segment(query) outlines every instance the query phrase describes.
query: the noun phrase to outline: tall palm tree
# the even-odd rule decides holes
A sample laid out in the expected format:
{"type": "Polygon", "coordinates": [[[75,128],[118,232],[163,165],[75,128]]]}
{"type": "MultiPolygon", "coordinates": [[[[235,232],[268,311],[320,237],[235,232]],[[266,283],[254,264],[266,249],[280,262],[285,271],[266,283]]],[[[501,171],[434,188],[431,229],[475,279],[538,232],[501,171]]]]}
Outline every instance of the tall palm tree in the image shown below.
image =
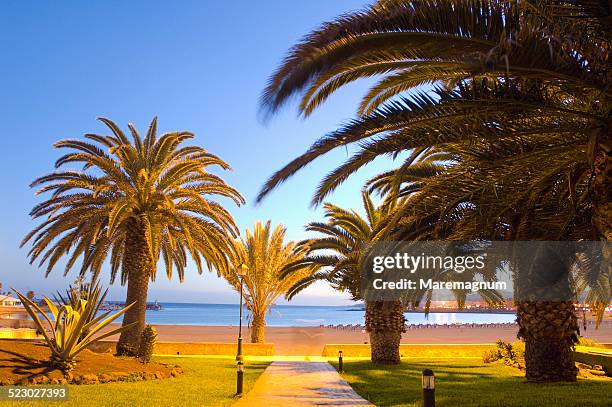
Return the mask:
{"type": "Polygon", "coordinates": [[[63,256],[67,259],[64,274],[68,273],[80,260],[80,275],[90,270],[97,276],[108,258],[110,264],[112,284],[121,268],[120,283],[128,285],[126,303],[136,303],[123,317],[123,326],[135,322],[133,327],[122,332],[117,345],[117,354],[132,355],[137,351],[145,321],[148,282],[155,279],[158,261],[161,257],[169,279],[175,267],[182,282],[189,257],[196,264],[199,274],[203,271],[203,261],[211,270],[226,267],[231,239],[238,231],[231,215],[222,205],[210,199],[211,195],[231,198],[237,205],[245,203],[240,194],[216,175],[208,172],[207,167],[216,165],[227,171],[228,164],[200,147],[182,145],[194,135],[181,131],[166,133],[157,138],[157,118],[153,119],[143,140],[132,124],[128,124],[133,140],[129,140],[116,124],[108,119],[100,118],[113,135],[86,134],[86,140],[71,139],[55,142],[54,147],[72,150],[57,160],[55,167],[62,169],[34,180],[31,187],[40,187],[36,194],[51,192],[51,197],[33,208],[30,215],[44,220],[24,238],[22,245],[33,239],[29,255],[31,263],[39,260],[39,266],[46,264],[47,275],[63,256]],[[70,163],[83,165],[82,171],[63,169],[70,163]]]}
{"type": "Polygon", "coordinates": [[[307,250],[303,247],[299,247],[293,242],[284,242],[286,230],[281,224],[271,229],[271,220],[264,223],[257,221],[252,232],[247,228],[245,238],[233,240],[233,263],[228,264],[221,271],[224,277],[236,290],[240,290],[241,282],[236,270],[242,263],[248,267],[248,272],[243,279],[245,291],[244,295],[246,304],[251,313],[251,343],[263,343],[265,339],[265,316],[280,296],[285,295],[292,286],[298,281],[313,273],[316,265],[300,263],[307,250]],[[290,266],[292,273],[288,272],[290,266]]]}
{"type": "Polygon", "coordinates": [[[345,15],[322,26],[297,45],[271,79],[263,98],[263,106],[272,114],[294,94],[302,93],[300,110],[306,117],[339,87],[361,78],[378,75],[383,77],[363,99],[359,111],[362,118],[320,140],[306,153],[270,179],[259,198],[310,161],[334,148],[356,142],[371,141],[343,167],[331,173],[314,198],[319,202],[351,173],[380,154],[393,154],[421,145],[442,145],[455,141],[471,141],[485,137],[491,140],[500,137],[540,141],[540,149],[547,149],[546,141],[549,136],[571,136],[565,147],[574,147],[575,158],[590,164],[594,176],[588,193],[596,204],[592,221],[603,238],[609,219],[609,155],[610,121],[609,50],[610,6],[601,2],[579,1],[552,1],[518,2],[429,0],[423,1],[383,0],[366,10],[345,15]],[[402,99],[401,94],[413,94],[423,84],[436,84],[433,98],[424,93],[402,99]],[[511,116],[521,112],[520,120],[511,121],[511,116]],[[373,140],[376,135],[389,136],[373,140]]]}
{"type": "MultiPolygon", "coordinates": [[[[389,198],[376,207],[368,193],[364,192],[362,196],[365,218],[353,210],[347,210],[328,203],[324,205],[327,223],[314,222],[307,225],[306,230],[320,233],[322,235],[299,243],[308,248],[309,255],[300,262],[318,267],[315,272],[297,283],[289,292],[290,298],[314,282],[321,280],[327,281],[337,290],[349,293],[353,300],[364,300],[366,305],[365,324],[370,336],[372,363],[395,364],[400,362],[399,348],[402,334],[405,330],[404,309],[408,306],[417,307],[422,304],[427,313],[433,297],[433,290],[410,290],[397,299],[374,299],[363,291],[363,273],[367,266],[367,259],[375,249],[373,245],[379,241],[381,228],[389,222],[389,217],[396,209],[394,200],[389,198]]],[[[504,299],[496,291],[482,289],[479,293],[487,303],[498,303],[504,299]]],[[[436,278],[451,281],[464,278],[468,281],[474,276],[466,274],[461,277],[454,273],[441,272],[436,278]]],[[[464,304],[468,293],[457,290],[453,293],[460,306],[464,304]]],[[[494,270],[486,270],[491,272],[479,272],[485,282],[494,278],[494,270]]],[[[420,169],[426,168],[428,159],[433,160],[436,155],[431,154],[418,163],[423,164],[420,169]]],[[[429,272],[416,274],[420,277],[432,277],[429,272]]],[[[431,161],[429,165],[436,165],[431,161]]]]}
{"type": "MultiPolygon", "coordinates": [[[[404,197],[385,226],[387,239],[426,240],[446,239],[455,240],[485,239],[491,240],[588,240],[592,235],[591,204],[583,198],[588,188],[588,164],[575,165],[573,155],[558,150],[558,160],[552,163],[529,151],[529,143],[500,140],[494,149],[479,148],[447,145],[447,152],[454,161],[445,170],[427,179],[420,193],[404,197]],[[524,154],[509,154],[516,148],[524,149],[524,154]]],[[[547,269],[547,275],[556,270],[564,283],[556,285],[556,301],[527,301],[520,284],[514,285],[520,336],[526,341],[526,378],[536,381],[575,380],[577,371],[572,360],[571,350],[577,339],[578,327],[572,296],[586,291],[590,303],[598,304],[600,317],[610,300],[610,276],[597,267],[597,261],[578,269],[578,275],[572,275],[570,271],[577,261],[571,261],[569,266],[558,270],[547,269]],[[575,291],[571,289],[574,284],[579,288],[575,291]],[[578,284],[572,283],[571,278],[575,278],[578,284]]],[[[389,189],[389,184],[401,184],[400,191],[410,191],[414,178],[406,177],[405,170],[400,169],[370,183],[374,189],[389,189]]],[[[531,272],[531,264],[513,262],[512,269],[517,280],[525,282],[532,292],[536,277],[531,272]]],[[[544,298],[551,294],[548,286],[537,297],[544,298]]]]}
{"type": "Polygon", "coordinates": [[[579,159],[588,161],[594,174],[589,193],[594,206],[592,222],[601,239],[612,240],[612,212],[610,208],[612,125],[609,57],[612,10],[607,2],[548,0],[523,2],[490,0],[381,0],[366,10],[344,15],[314,31],[293,48],[280,67],[271,78],[263,96],[263,107],[273,114],[294,94],[301,94],[300,110],[306,117],[338,88],[364,77],[383,76],[364,97],[359,108],[361,118],[319,140],[308,152],[291,162],[268,181],[258,199],[317,157],[335,148],[360,141],[361,151],[327,177],[314,198],[318,203],[351,173],[377,156],[429,145],[438,145],[457,140],[465,141],[486,136],[489,140],[500,137],[533,138],[551,135],[576,135],[580,139],[572,144],[583,151],[579,159]],[[424,83],[436,86],[435,97],[417,91],[424,83]],[[485,83],[485,90],[496,86],[497,92],[475,92],[485,83]],[[473,92],[457,92],[461,86],[471,86],[473,92]],[[474,133],[474,124],[483,128],[474,133]],[[400,94],[413,94],[411,99],[400,94]]]}
{"type": "MultiPolygon", "coordinates": [[[[520,164],[512,168],[523,176],[513,178],[518,190],[534,196],[537,190],[550,189],[566,181],[572,202],[588,205],[589,222],[596,238],[608,241],[612,238],[612,228],[610,151],[612,144],[609,61],[611,17],[610,5],[604,2],[576,1],[421,0],[382,0],[366,10],[342,16],[308,35],[294,48],[271,79],[263,98],[263,107],[273,114],[294,94],[301,94],[300,110],[306,117],[340,87],[364,77],[377,76],[382,77],[366,94],[359,107],[359,118],[320,139],[306,152],[272,176],[259,195],[259,201],[275,187],[316,158],[336,148],[359,143],[358,151],[323,180],[313,200],[317,204],[353,173],[380,155],[396,155],[405,151],[430,147],[446,150],[449,144],[462,144],[478,155],[499,149],[499,144],[516,143],[506,152],[504,166],[515,160],[526,166],[526,160],[543,164],[538,182],[532,182],[531,171],[520,164]],[[585,194],[576,195],[576,185],[586,185],[585,194]],[[434,88],[431,92],[418,91],[423,84],[434,88]]],[[[488,166],[477,166],[474,170],[481,180],[489,183],[471,192],[489,192],[481,202],[486,206],[498,199],[501,180],[492,178],[488,166]]],[[[438,218],[424,218],[429,228],[441,228],[457,213],[441,211],[438,218]]],[[[514,238],[513,228],[528,225],[511,219],[502,223],[506,238],[514,238]]],[[[554,204],[547,213],[568,229],[573,222],[563,218],[566,211],[555,212],[554,204]]],[[[460,192],[446,184],[442,189],[423,191],[421,197],[431,194],[433,199],[444,195],[445,188],[460,192]]],[[[555,319],[573,313],[573,308],[559,305],[555,319]]],[[[457,202],[460,209],[470,206],[467,191],[457,202]]],[[[611,264],[612,250],[604,246],[604,264],[611,264]]],[[[474,227],[483,223],[483,216],[468,217],[474,227]]],[[[534,213],[541,215],[536,199],[530,199],[534,213]]],[[[502,206],[516,208],[518,203],[506,200],[502,206]]],[[[548,380],[551,376],[539,372],[533,377],[548,380]]],[[[554,308],[548,307],[532,314],[542,315],[554,308]]],[[[610,265],[603,274],[610,277],[612,271],[610,265]]],[[[567,339],[569,329],[558,335],[567,339]]],[[[538,335],[541,346],[547,337],[538,335]]]]}
{"type": "MultiPolygon", "coordinates": [[[[350,293],[353,300],[365,300],[364,295],[361,291],[361,281],[365,252],[374,235],[374,231],[381,225],[387,215],[393,208],[392,204],[376,206],[368,194],[363,192],[362,196],[365,218],[354,210],[347,210],[328,203],[324,205],[326,222],[313,222],[306,226],[306,231],[319,232],[321,236],[301,242],[301,246],[308,248],[309,255],[301,262],[323,268],[298,282],[289,292],[290,298],[317,280],[326,280],[337,290],[350,293]]],[[[400,300],[393,301],[366,301],[365,323],[366,329],[370,336],[372,362],[384,364],[396,364],[400,362],[399,346],[402,334],[405,330],[404,305],[400,300]]]]}

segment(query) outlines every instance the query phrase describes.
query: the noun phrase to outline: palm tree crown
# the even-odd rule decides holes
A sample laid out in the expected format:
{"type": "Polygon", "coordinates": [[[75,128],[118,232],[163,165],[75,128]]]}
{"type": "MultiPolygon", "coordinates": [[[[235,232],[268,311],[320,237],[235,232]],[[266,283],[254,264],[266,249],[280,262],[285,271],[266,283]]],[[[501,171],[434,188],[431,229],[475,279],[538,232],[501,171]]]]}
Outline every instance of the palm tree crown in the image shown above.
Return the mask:
{"type": "Polygon", "coordinates": [[[306,231],[318,232],[320,236],[300,242],[300,246],[307,248],[309,254],[300,262],[323,268],[299,281],[290,291],[290,296],[293,296],[317,280],[326,280],[337,290],[350,293],[353,300],[364,300],[361,291],[361,279],[362,257],[367,246],[372,240],[376,229],[382,224],[389,212],[393,209],[393,205],[382,205],[377,207],[368,193],[362,193],[362,200],[365,213],[365,218],[354,210],[347,210],[330,203],[324,205],[326,222],[311,222],[306,227],[306,231]]]}
{"type": "Polygon", "coordinates": [[[306,248],[297,246],[294,242],[285,242],[286,229],[281,224],[272,229],[270,220],[264,223],[257,221],[252,232],[247,229],[245,238],[233,240],[233,264],[222,272],[227,281],[238,291],[241,287],[240,277],[237,273],[237,269],[243,264],[248,268],[247,275],[243,278],[246,304],[252,315],[252,343],[264,342],[265,315],[275,303],[278,298],[286,293],[296,282],[313,273],[317,266],[300,262],[306,254],[306,248]],[[291,272],[288,271],[291,266],[291,272]]]}
{"type": "MultiPolygon", "coordinates": [[[[312,200],[316,205],[353,173],[381,155],[395,156],[405,151],[432,146],[443,148],[452,142],[491,151],[500,149],[495,143],[515,143],[506,155],[509,161],[517,157],[549,165],[562,158],[546,175],[548,180],[562,178],[575,167],[579,169],[572,177],[572,184],[584,184],[593,173],[588,192],[589,201],[594,203],[593,222],[601,238],[611,239],[610,201],[612,135],[609,62],[611,10],[602,2],[462,0],[382,0],[366,10],[342,16],[308,35],[296,46],[271,78],[262,98],[262,106],[273,114],[294,95],[301,95],[300,111],[307,116],[337,89],[353,81],[372,76],[381,78],[363,98],[358,111],[359,117],[315,142],[308,151],[288,164],[269,179],[258,196],[258,200],[313,160],[338,147],[357,144],[357,152],[324,179],[312,200]],[[423,92],[422,84],[432,86],[432,92],[423,92]]],[[[522,185],[531,180],[524,177],[522,185]]]]}
{"type": "MultiPolygon", "coordinates": [[[[137,225],[142,226],[150,256],[155,263],[162,255],[169,278],[175,265],[182,282],[188,254],[202,272],[202,258],[211,268],[226,262],[223,248],[228,248],[228,234],[234,236],[238,233],[231,214],[218,203],[205,198],[210,195],[227,196],[239,204],[245,203],[240,194],[217,176],[207,171],[206,166],[217,165],[224,169],[230,169],[225,162],[200,147],[180,145],[194,136],[187,132],[171,132],[156,138],[157,119],[153,119],[145,138],[141,138],[133,126],[129,125],[133,139],[132,143],[112,121],[101,118],[114,134],[110,136],[88,134],[84,137],[95,143],[79,140],[64,140],[56,142],[54,147],[74,150],[57,160],[55,168],[61,168],[70,163],[83,163],[83,171],[62,170],[41,177],[32,182],[32,187],[40,187],[36,194],[51,192],[52,196],[34,208],[30,214],[35,218],[47,218],[23,239],[22,245],[34,238],[29,254],[32,263],[40,258],[40,266],[46,263],[48,274],[62,256],[68,255],[65,273],[69,272],[82,256],[81,273],[90,268],[96,274],[100,272],[105,259],[110,255],[111,275],[113,281],[119,269],[126,259],[126,241],[137,225]]],[[[120,282],[125,283],[129,277],[123,268],[120,282]]]]}
{"type": "Polygon", "coordinates": [[[72,150],[57,160],[58,171],[38,178],[31,185],[40,188],[36,194],[51,193],[51,197],[35,207],[30,214],[35,218],[45,218],[21,243],[33,241],[29,255],[31,263],[38,260],[40,266],[47,264],[47,275],[63,256],[67,256],[65,275],[81,260],[80,275],[89,270],[98,276],[106,259],[110,259],[111,283],[121,270],[120,284],[128,283],[126,303],[136,303],[125,315],[123,326],[138,322],[132,328],[123,331],[117,347],[118,353],[131,355],[138,352],[140,334],[144,328],[148,282],[155,279],[157,262],[162,258],[169,279],[175,266],[179,279],[183,280],[188,258],[192,258],[201,274],[204,261],[209,269],[220,269],[227,266],[232,237],[239,233],[231,215],[220,203],[210,200],[210,196],[228,197],[239,205],[245,202],[240,194],[217,176],[208,172],[207,167],[214,165],[229,169],[228,164],[200,147],[181,145],[194,136],[187,132],[170,132],[157,137],[157,119],[153,119],[143,139],[130,123],[131,141],[110,119],[100,119],[113,133],[109,136],[86,134],[86,140],[61,140],[54,147],[72,150]],[[62,168],[71,163],[83,164],[83,169],[79,171],[62,168]]]}

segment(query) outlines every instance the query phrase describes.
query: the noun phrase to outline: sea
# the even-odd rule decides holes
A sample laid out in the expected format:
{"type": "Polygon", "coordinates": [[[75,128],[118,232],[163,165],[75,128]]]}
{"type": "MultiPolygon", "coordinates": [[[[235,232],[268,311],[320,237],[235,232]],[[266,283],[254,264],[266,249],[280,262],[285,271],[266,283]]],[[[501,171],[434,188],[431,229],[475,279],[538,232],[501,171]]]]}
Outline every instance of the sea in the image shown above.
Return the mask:
{"type": "MultiPolygon", "coordinates": [[[[162,310],[148,310],[146,315],[147,323],[154,324],[211,326],[236,326],[239,321],[239,306],[232,304],[165,303],[160,303],[162,310]]],[[[277,305],[270,310],[266,318],[266,325],[279,327],[300,326],[305,327],[310,326],[331,325],[364,324],[364,312],[363,307],[355,306],[309,306],[277,305]]],[[[503,323],[514,322],[516,317],[514,313],[475,312],[432,312],[426,315],[420,312],[406,312],[407,324],[414,324],[493,323],[503,323]]],[[[250,315],[245,307],[244,316],[244,323],[248,322],[250,315]]]]}

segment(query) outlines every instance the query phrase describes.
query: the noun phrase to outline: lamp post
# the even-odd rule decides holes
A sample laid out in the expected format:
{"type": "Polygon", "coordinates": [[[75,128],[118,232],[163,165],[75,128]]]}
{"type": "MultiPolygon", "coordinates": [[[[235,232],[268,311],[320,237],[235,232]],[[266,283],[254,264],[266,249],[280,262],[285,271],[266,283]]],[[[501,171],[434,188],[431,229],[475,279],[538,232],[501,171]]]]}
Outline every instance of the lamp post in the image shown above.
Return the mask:
{"type": "Polygon", "coordinates": [[[344,372],[343,367],[343,351],[341,350],[339,350],[338,355],[338,370],[341,374],[342,373],[344,372]]]}
{"type": "Polygon", "coordinates": [[[422,378],[423,400],[423,407],[435,407],[435,379],[434,372],[429,369],[424,369],[422,372],[422,378]]]}
{"type": "Polygon", "coordinates": [[[243,298],[243,284],[244,278],[248,272],[248,268],[243,262],[237,269],[237,273],[239,277],[240,281],[240,299],[239,322],[239,328],[236,361],[237,359],[237,376],[236,395],[241,396],[243,392],[244,359],[242,353],[242,320],[243,298]]]}

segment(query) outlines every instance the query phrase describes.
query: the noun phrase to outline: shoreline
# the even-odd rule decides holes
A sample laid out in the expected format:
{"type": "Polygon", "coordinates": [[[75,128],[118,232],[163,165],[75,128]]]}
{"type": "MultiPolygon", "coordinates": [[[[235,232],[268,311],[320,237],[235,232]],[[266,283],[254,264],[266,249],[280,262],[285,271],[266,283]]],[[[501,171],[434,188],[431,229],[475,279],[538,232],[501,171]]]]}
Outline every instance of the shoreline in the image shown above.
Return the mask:
{"type": "MultiPolygon", "coordinates": [[[[276,355],[321,355],[325,344],[360,344],[369,343],[369,334],[363,329],[349,329],[318,327],[266,327],[265,336],[265,342],[274,344],[276,355]]],[[[425,327],[410,329],[402,334],[401,344],[493,344],[499,339],[508,342],[517,341],[518,325],[508,326],[479,326],[475,327],[461,326],[447,326],[425,327]]],[[[238,326],[206,326],[184,325],[155,325],[158,335],[158,341],[169,342],[200,342],[235,343],[237,339],[238,326]]],[[[612,324],[607,324],[597,329],[589,326],[584,336],[597,342],[604,343],[612,342],[612,324]]],[[[250,329],[246,325],[243,329],[244,343],[250,343],[250,329]]],[[[111,329],[119,325],[113,324],[107,329],[111,329]]]]}
{"type": "MultiPolygon", "coordinates": [[[[265,343],[274,344],[275,355],[300,356],[320,356],[326,344],[369,344],[369,335],[362,325],[342,326],[304,327],[299,326],[285,327],[267,326],[265,332],[265,343]]],[[[401,339],[401,344],[490,344],[492,347],[497,340],[512,342],[517,340],[518,324],[498,324],[432,325],[408,325],[401,339]]],[[[238,325],[219,325],[213,326],[165,324],[151,324],[156,328],[158,336],[157,340],[161,342],[192,343],[216,343],[235,344],[238,336],[238,325]]],[[[580,327],[582,336],[599,343],[612,343],[612,321],[608,319],[596,330],[593,321],[589,321],[586,332],[580,327]]],[[[250,343],[250,328],[246,324],[243,328],[244,343],[250,343]]],[[[119,327],[119,322],[106,327],[102,332],[106,332],[119,327]]],[[[112,335],[108,340],[117,340],[120,335],[112,335]]]]}

